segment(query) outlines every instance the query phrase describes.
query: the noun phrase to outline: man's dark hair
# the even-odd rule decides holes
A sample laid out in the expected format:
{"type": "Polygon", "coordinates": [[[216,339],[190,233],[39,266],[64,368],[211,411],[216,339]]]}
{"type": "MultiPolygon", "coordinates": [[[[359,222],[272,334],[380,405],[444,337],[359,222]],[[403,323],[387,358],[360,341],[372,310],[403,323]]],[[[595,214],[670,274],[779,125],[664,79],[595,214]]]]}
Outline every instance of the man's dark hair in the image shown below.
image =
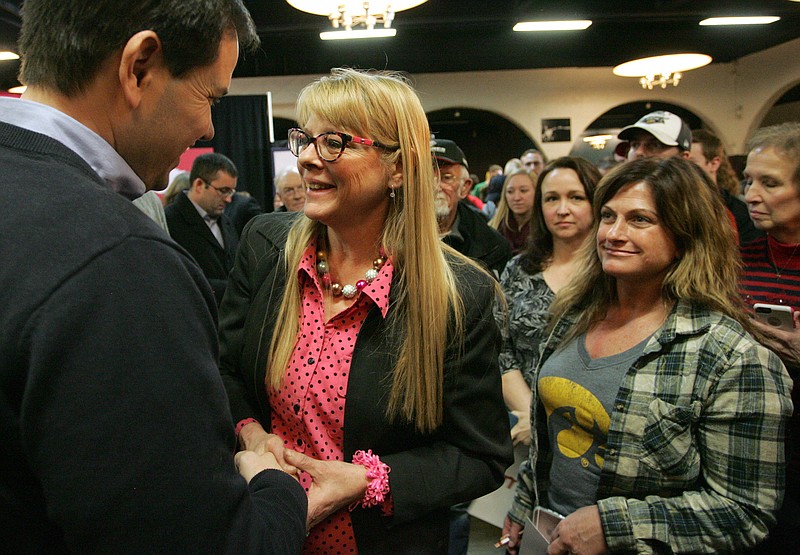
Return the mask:
{"type": "Polygon", "coordinates": [[[239,175],[234,163],[227,157],[218,153],[209,153],[198,156],[193,163],[190,174],[190,183],[194,183],[195,179],[199,178],[208,184],[217,177],[217,173],[222,171],[235,178],[239,175]]]}
{"type": "Polygon", "coordinates": [[[137,32],[151,30],[157,33],[162,43],[164,56],[168,69],[174,77],[180,77],[195,68],[208,66],[216,60],[222,38],[228,33],[236,33],[242,51],[249,52],[258,47],[260,41],[251,17],[241,0],[147,0],[126,2],[117,0],[25,0],[22,9],[22,26],[19,44],[22,61],[19,80],[27,85],[44,87],[69,97],[81,92],[94,78],[103,63],[123,46],[137,32]]]}

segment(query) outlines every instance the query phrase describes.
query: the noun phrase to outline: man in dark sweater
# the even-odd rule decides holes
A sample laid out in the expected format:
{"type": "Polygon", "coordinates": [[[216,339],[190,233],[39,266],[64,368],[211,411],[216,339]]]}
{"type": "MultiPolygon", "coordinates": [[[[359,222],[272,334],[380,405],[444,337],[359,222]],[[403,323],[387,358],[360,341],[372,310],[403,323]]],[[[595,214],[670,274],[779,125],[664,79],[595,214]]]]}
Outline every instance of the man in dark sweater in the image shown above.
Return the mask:
{"type": "Polygon", "coordinates": [[[234,460],[235,434],[217,366],[216,305],[210,288],[193,259],[129,201],[149,188],[162,188],[182,152],[200,138],[211,139],[210,105],[227,91],[240,46],[251,48],[258,44],[251,18],[239,0],[168,0],[127,3],[108,0],[26,0],[21,33],[22,79],[29,87],[23,99],[0,98],[0,200],[9,208],[0,223],[0,444],[0,550],[11,553],[298,553],[306,534],[306,495],[293,477],[281,471],[272,454],[239,453],[234,460]]]}
{"type": "Polygon", "coordinates": [[[512,255],[510,243],[495,230],[489,226],[483,216],[471,208],[464,199],[471,188],[472,182],[469,176],[468,164],[463,152],[454,141],[443,139],[434,139],[431,145],[433,157],[437,166],[437,178],[438,190],[435,208],[441,237],[444,242],[466,256],[480,263],[498,279],[512,255]]]}

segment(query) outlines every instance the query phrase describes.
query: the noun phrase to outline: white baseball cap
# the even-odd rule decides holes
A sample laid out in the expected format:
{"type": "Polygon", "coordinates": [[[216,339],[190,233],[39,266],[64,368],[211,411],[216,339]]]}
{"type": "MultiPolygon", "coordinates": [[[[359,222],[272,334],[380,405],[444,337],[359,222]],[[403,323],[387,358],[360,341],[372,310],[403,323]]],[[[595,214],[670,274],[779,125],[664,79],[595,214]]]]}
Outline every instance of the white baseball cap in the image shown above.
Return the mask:
{"type": "Polygon", "coordinates": [[[644,116],[634,124],[623,128],[617,136],[622,140],[630,140],[635,134],[635,130],[642,130],[648,132],[664,145],[671,146],[676,146],[685,151],[691,150],[692,138],[691,130],[681,118],[669,111],[655,111],[644,116]]]}

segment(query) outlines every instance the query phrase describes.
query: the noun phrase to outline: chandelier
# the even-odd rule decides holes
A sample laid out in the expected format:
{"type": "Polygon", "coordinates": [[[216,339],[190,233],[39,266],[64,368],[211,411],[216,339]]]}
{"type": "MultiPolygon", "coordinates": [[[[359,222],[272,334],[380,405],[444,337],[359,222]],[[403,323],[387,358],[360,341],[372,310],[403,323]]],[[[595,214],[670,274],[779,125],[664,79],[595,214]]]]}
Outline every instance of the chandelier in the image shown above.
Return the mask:
{"type": "Polygon", "coordinates": [[[597,150],[601,150],[605,149],[606,143],[614,137],[609,134],[599,134],[597,135],[588,136],[583,138],[583,142],[588,143],[593,149],[597,150]]]}
{"type": "Polygon", "coordinates": [[[396,12],[406,10],[422,4],[428,0],[287,0],[288,4],[297,9],[309,13],[328,17],[332,30],[320,33],[320,38],[324,40],[361,38],[390,37],[396,35],[396,30],[391,27],[396,12]]]}
{"type": "Polygon", "coordinates": [[[653,90],[656,86],[666,90],[668,85],[677,86],[683,77],[683,72],[705,66],[711,62],[712,58],[708,55],[692,53],[684,53],[650,57],[630,61],[619,65],[613,68],[613,73],[618,76],[629,77],[639,77],[639,82],[643,89],[653,90]]]}

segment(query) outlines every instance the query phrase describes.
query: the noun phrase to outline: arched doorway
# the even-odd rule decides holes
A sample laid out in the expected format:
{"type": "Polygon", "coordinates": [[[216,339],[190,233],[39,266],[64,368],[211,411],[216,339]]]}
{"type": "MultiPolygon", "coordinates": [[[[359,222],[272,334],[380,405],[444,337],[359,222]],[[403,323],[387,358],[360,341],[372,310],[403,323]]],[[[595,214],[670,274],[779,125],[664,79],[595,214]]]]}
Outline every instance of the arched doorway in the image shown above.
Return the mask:
{"type": "Polygon", "coordinates": [[[788,122],[795,122],[800,121],[800,82],[783,94],[768,111],[758,127],[763,127],[788,122]]]}
{"type": "Polygon", "coordinates": [[[427,114],[432,133],[436,138],[454,140],[464,152],[470,167],[470,171],[483,180],[488,167],[493,164],[504,165],[508,159],[519,157],[521,153],[530,148],[540,148],[537,144],[512,122],[497,114],[486,110],[463,108],[448,108],[430,112],[427,114]]]}

